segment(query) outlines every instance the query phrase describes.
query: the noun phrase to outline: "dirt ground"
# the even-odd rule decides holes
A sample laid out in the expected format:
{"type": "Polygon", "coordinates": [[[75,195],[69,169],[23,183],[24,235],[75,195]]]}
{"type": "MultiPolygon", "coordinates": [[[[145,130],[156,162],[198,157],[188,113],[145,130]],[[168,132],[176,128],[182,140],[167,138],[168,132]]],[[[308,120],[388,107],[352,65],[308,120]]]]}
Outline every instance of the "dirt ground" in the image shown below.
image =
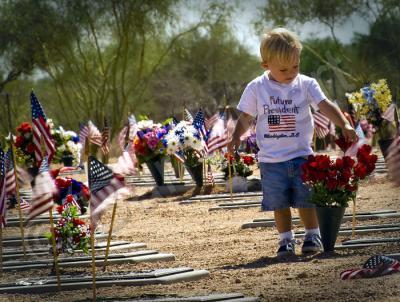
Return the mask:
{"type": "MultiPolygon", "coordinates": [[[[207,269],[211,276],[195,281],[178,283],[170,285],[157,285],[138,287],[115,287],[98,289],[98,298],[131,298],[143,296],[167,295],[172,296],[205,295],[213,293],[242,293],[248,296],[258,296],[261,301],[400,301],[400,273],[378,278],[342,281],[339,276],[340,272],[347,269],[361,266],[373,254],[399,253],[399,244],[391,244],[363,249],[351,250],[341,250],[328,255],[323,253],[303,256],[297,250],[298,258],[288,262],[281,262],[276,259],[277,241],[278,234],[274,228],[241,229],[241,225],[256,218],[272,217],[270,213],[261,212],[259,208],[246,208],[231,210],[208,211],[218,203],[206,201],[180,205],[183,196],[147,199],[119,202],[114,233],[118,239],[146,243],[148,248],[174,254],[177,259],[173,262],[164,262],[130,265],[109,266],[108,272],[146,270],[156,268],[179,267],[191,267],[195,269],[207,269]]],[[[399,188],[394,188],[386,178],[381,176],[361,185],[356,206],[356,211],[369,211],[385,209],[400,210],[399,195],[399,188]]],[[[73,301],[92,298],[92,291],[88,289],[55,294],[29,295],[8,295],[0,296],[0,301],[73,301]]],[[[31,276],[49,275],[48,269],[35,271],[4,273],[1,283],[31,276]]],[[[398,219],[381,219],[368,221],[356,222],[362,224],[399,223],[398,219]]],[[[111,215],[111,208],[103,217],[100,229],[107,230],[111,215]]],[[[399,233],[383,233],[370,235],[362,235],[362,238],[375,237],[399,237],[399,233]]],[[[66,274],[80,272],[90,273],[90,268],[69,268],[62,271],[66,274]]],[[[8,228],[5,232],[5,236],[18,234],[18,228],[8,228]]],[[[144,195],[150,188],[136,188],[135,196],[144,195]]],[[[27,230],[27,235],[44,231],[43,226],[27,230]]],[[[221,191],[223,187],[216,187],[213,191],[221,191]]],[[[339,235],[338,242],[347,238],[339,235]]],[[[295,230],[302,227],[295,225],[295,230]]]]}

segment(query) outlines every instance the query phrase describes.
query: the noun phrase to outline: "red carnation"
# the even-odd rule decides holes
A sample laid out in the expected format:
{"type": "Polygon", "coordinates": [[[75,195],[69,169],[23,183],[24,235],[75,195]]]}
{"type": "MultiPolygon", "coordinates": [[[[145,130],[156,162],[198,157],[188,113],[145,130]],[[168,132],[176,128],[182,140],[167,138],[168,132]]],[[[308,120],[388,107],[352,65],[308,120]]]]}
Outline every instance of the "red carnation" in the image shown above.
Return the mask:
{"type": "Polygon", "coordinates": [[[242,159],[243,157],[243,162],[247,165],[253,165],[254,163],[254,158],[251,156],[243,156],[242,159]]]}
{"type": "Polygon", "coordinates": [[[57,205],[56,211],[57,209],[57,212],[61,215],[63,211],[63,209],[64,209],[62,205],[58,206],[57,205]]]}

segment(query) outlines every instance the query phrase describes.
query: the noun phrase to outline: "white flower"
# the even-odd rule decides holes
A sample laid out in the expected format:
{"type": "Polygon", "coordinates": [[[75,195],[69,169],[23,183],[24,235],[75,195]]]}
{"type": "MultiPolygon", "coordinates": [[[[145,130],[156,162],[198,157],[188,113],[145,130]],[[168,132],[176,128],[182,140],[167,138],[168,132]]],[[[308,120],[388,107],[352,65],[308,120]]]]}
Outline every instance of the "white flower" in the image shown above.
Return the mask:
{"type": "Polygon", "coordinates": [[[137,123],[137,128],[140,130],[149,129],[147,128],[152,128],[154,123],[153,124],[153,120],[142,120],[137,123]]]}
{"type": "Polygon", "coordinates": [[[66,150],[66,146],[63,144],[64,145],[60,145],[58,148],[59,151],[62,152],[66,150]]]}

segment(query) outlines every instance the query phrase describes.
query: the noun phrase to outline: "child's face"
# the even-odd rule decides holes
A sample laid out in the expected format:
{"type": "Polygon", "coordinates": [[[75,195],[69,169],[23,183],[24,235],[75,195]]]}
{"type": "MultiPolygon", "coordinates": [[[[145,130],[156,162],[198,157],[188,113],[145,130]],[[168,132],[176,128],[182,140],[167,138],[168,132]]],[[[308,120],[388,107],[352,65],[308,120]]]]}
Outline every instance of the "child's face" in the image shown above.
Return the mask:
{"type": "Polygon", "coordinates": [[[297,53],[293,55],[291,60],[287,62],[283,63],[278,61],[279,60],[273,59],[267,63],[262,65],[264,68],[270,71],[270,78],[275,81],[281,83],[287,84],[293,81],[293,79],[297,76],[299,72],[300,57],[297,53]]]}

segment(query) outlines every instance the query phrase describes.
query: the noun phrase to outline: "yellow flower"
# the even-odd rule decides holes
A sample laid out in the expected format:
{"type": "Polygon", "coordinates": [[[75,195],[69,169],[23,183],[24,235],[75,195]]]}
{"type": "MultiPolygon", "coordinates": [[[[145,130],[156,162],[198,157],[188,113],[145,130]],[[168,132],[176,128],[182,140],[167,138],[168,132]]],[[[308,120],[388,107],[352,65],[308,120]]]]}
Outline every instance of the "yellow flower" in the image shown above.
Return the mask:
{"type": "Polygon", "coordinates": [[[375,91],[374,96],[377,102],[379,107],[384,113],[389,106],[392,100],[392,96],[389,88],[385,79],[380,79],[377,83],[373,83],[371,84],[371,88],[375,91]]]}

